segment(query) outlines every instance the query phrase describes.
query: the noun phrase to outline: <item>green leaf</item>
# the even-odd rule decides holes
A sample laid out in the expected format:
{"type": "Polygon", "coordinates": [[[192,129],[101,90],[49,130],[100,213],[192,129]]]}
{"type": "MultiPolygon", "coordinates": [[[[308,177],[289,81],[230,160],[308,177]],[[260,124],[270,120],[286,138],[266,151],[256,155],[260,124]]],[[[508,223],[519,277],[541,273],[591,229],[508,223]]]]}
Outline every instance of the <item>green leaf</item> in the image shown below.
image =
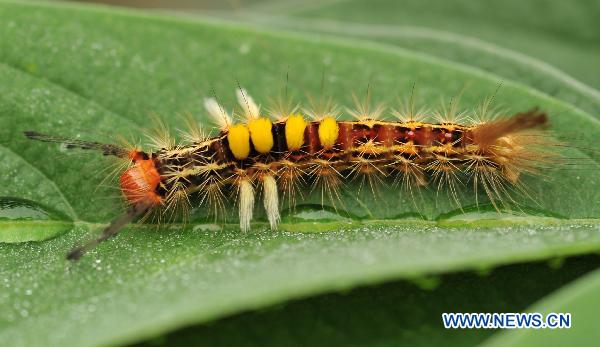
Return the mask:
{"type": "Polygon", "coordinates": [[[548,8],[548,4],[537,1],[524,2],[517,0],[480,4],[469,1],[454,1],[450,3],[442,0],[412,1],[401,1],[377,0],[373,2],[356,1],[326,2],[305,8],[294,6],[269,6],[269,2],[230,12],[215,12],[223,17],[267,26],[353,37],[389,44],[438,57],[493,73],[501,80],[507,79],[522,83],[539,91],[568,102],[596,117],[600,114],[600,81],[595,74],[589,74],[600,57],[600,50],[595,46],[597,27],[595,19],[599,10],[596,4],[588,1],[575,1],[564,4],[555,3],[541,16],[538,11],[540,7],[548,8]],[[577,22],[577,26],[564,24],[577,22]],[[567,20],[566,15],[577,19],[567,20]]]}
{"type": "MultiPolygon", "coordinates": [[[[595,88],[595,93],[600,87],[600,76],[588,72],[595,69],[600,55],[600,49],[597,44],[600,39],[597,20],[600,8],[596,1],[577,0],[566,3],[548,3],[543,0],[524,1],[514,0],[476,4],[468,0],[456,0],[451,2],[440,0],[408,0],[402,1],[378,0],[366,2],[359,0],[322,2],[316,6],[297,7],[261,8],[262,13],[270,13],[303,19],[323,19],[321,25],[334,27],[337,21],[348,28],[346,32],[357,32],[353,26],[364,22],[361,36],[377,33],[379,38],[396,38],[396,42],[419,37],[427,41],[437,40],[464,46],[480,47],[484,51],[501,55],[507,52],[518,60],[538,61],[530,66],[535,69],[554,66],[574,77],[573,82],[581,81],[595,88]]],[[[471,58],[475,58],[477,64],[485,60],[475,56],[469,57],[433,49],[427,47],[429,43],[422,45],[412,45],[442,56],[454,56],[472,66],[471,58]]],[[[448,50],[461,51],[448,45],[448,50]]],[[[314,23],[308,22],[304,27],[311,27],[314,23]]],[[[504,70],[499,63],[494,68],[504,70]]]]}
{"type": "Polygon", "coordinates": [[[68,230],[73,227],[71,222],[64,221],[66,217],[46,207],[35,204],[29,200],[6,197],[0,199],[0,242],[13,243],[31,241],[39,241],[52,238],[68,230]]]}
{"type": "MultiPolygon", "coordinates": [[[[0,3],[0,79],[0,105],[1,171],[14,173],[0,177],[0,196],[25,199],[57,211],[51,223],[73,225],[69,231],[48,241],[0,244],[1,277],[5,280],[0,296],[0,342],[13,345],[98,345],[134,342],[184,326],[300,297],[403,278],[422,278],[427,275],[467,269],[486,271],[501,264],[594,252],[600,250],[600,206],[592,203],[600,196],[597,161],[585,150],[570,148],[564,155],[586,162],[585,170],[568,166],[547,172],[545,180],[532,178],[526,182],[539,202],[521,200],[527,215],[499,214],[465,207],[466,215],[432,188],[415,202],[405,193],[385,188],[377,198],[347,190],[339,214],[318,212],[314,207],[319,197],[312,197],[294,213],[286,213],[281,232],[270,232],[259,218],[252,233],[241,234],[235,225],[207,225],[200,210],[188,227],[168,223],[158,230],[152,225],[135,225],[97,249],[79,263],[71,264],[63,259],[68,249],[123,211],[117,191],[104,187],[104,179],[113,168],[109,158],[66,151],[45,144],[25,141],[21,133],[24,129],[97,140],[131,135],[142,139],[142,127],[151,127],[149,112],[156,113],[174,128],[183,126],[176,114],[188,112],[201,116],[201,96],[210,94],[212,86],[225,104],[231,107],[237,79],[260,101],[281,92],[287,70],[290,74],[289,88],[305,102],[304,92],[320,94],[323,70],[327,80],[325,92],[341,103],[349,106],[352,91],[364,89],[369,82],[374,86],[377,98],[394,102],[398,91],[419,82],[421,100],[431,105],[441,97],[451,97],[470,86],[462,101],[469,109],[495,91],[500,77],[411,51],[352,40],[317,39],[304,35],[215,22],[188,20],[111,9],[62,5],[4,3],[0,3]]],[[[576,130],[581,147],[592,147],[598,134],[598,119],[564,102],[541,94],[524,85],[506,81],[497,98],[513,112],[539,106],[552,114],[552,130],[567,138],[576,130]]],[[[466,207],[476,202],[470,188],[464,188],[461,199],[466,207]]],[[[18,231],[2,232],[8,242],[18,231]]],[[[30,233],[33,220],[22,223],[30,233]]],[[[38,239],[50,237],[40,231],[38,239]]]]}
{"type": "Polygon", "coordinates": [[[426,346],[438,345],[451,346],[472,346],[483,342],[497,331],[481,329],[444,329],[441,318],[443,312],[520,312],[528,307],[532,302],[591,270],[597,268],[600,260],[596,255],[566,260],[558,269],[543,263],[530,263],[501,267],[487,273],[461,273],[427,278],[417,281],[403,281],[377,286],[358,288],[350,291],[294,301],[268,309],[245,313],[222,319],[216,322],[182,329],[166,336],[148,341],[147,346],[188,346],[193,344],[219,346],[384,346],[393,345],[426,346]],[[425,280],[437,283],[433,288],[421,285],[425,280]]]}
{"type": "MultiPolygon", "coordinates": [[[[326,68],[329,82],[326,91],[342,104],[351,105],[351,93],[370,81],[378,98],[396,104],[397,94],[409,89],[414,81],[419,81],[421,102],[436,106],[440,97],[451,98],[468,85],[468,91],[463,97],[464,106],[471,109],[496,90],[499,78],[479,71],[403,50],[361,42],[338,40],[317,41],[289,33],[276,34],[224,24],[206,24],[121,15],[119,21],[106,11],[82,12],[98,25],[74,21],[67,25],[58,25],[61,19],[45,9],[15,10],[11,7],[4,10],[7,21],[3,31],[1,73],[11,84],[0,87],[6,122],[1,131],[11,150],[22,155],[26,162],[36,162],[39,170],[51,177],[80,219],[101,222],[122,210],[118,205],[106,206],[106,192],[97,189],[110,162],[102,158],[79,160],[77,155],[59,160],[42,160],[56,154],[56,150],[37,144],[25,143],[19,131],[32,129],[49,133],[88,138],[117,132],[142,137],[142,126],[151,127],[149,112],[157,114],[176,129],[183,126],[177,114],[187,112],[202,115],[200,96],[209,94],[212,85],[225,105],[231,106],[237,79],[259,100],[266,100],[282,91],[286,71],[290,72],[290,90],[302,93],[320,94],[322,71],[326,68]],[[46,24],[21,28],[17,24],[36,20],[46,24]],[[81,172],[94,173],[81,178],[81,172]],[[19,115],[19,123],[10,121],[19,115]]],[[[597,162],[590,162],[585,170],[562,167],[547,174],[549,182],[535,178],[526,182],[538,202],[522,201],[543,214],[584,218],[597,217],[600,207],[585,201],[597,201],[599,179],[593,171],[597,162]],[[581,189],[581,182],[585,182],[587,189],[581,189]]],[[[511,113],[539,106],[552,114],[553,129],[557,134],[571,139],[576,128],[578,145],[594,144],[598,120],[570,105],[537,93],[527,87],[506,81],[498,99],[511,113]]],[[[343,209],[350,214],[362,218],[390,218],[417,212],[432,220],[458,209],[446,195],[438,199],[436,189],[429,189],[416,199],[417,210],[409,194],[385,189],[377,201],[368,193],[345,199],[343,209]],[[399,201],[398,207],[384,202],[399,201]]],[[[474,205],[475,199],[472,189],[463,189],[462,206],[474,205]]],[[[587,155],[574,148],[565,155],[588,162],[587,155]]],[[[320,203],[316,198],[306,203],[320,203]]],[[[48,201],[36,201],[51,206],[48,201]]]]}
{"type": "Polygon", "coordinates": [[[560,345],[594,345],[600,337],[597,324],[598,306],[600,302],[600,270],[596,270],[580,278],[556,292],[550,295],[526,310],[526,312],[538,312],[546,315],[550,313],[571,313],[571,329],[548,329],[538,330],[526,329],[507,331],[490,338],[484,346],[537,346],[560,345]]]}
{"type": "Polygon", "coordinates": [[[0,313],[5,325],[0,331],[0,341],[14,345],[104,345],[139,341],[192,323],[205,322],[228,315],[318,293],[341,290],[401,278],[420,280],[425,276],[451,271],[469,269],[486,272],[501,264],[585,253],[600,248],[600,225],[572,227],[567,225],[545,226],[538,229],[519,227],[470,230],[442,228],[430,225],[391,225],[387,223],[371,222],[363,226],[350,227],[324,234],[258,231],[242,236],[235,226],[215,232],[210,225],[184,229],[174,227],[158,231],[145,227],[132,227],[73,265],[65,260],[64,253],[94,227],[85,224],[63,236],[39,243],[11,244],[1,246],[0,259],[3,265],[0,275],[5,280],[0,313]]]}

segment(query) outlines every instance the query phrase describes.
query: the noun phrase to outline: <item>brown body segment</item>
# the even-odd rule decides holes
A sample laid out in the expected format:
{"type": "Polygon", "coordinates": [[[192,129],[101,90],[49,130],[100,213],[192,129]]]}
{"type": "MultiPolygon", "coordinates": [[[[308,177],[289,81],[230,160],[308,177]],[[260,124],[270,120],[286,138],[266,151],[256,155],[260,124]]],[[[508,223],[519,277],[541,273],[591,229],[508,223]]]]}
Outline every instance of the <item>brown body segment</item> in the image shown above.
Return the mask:
{"type": "Polygon", "coordinates": [[[285,128],[286,122],[278,122],[273,124],[272,133],[274,140],[274,147],[273,151],[277,152],[275,154],[280,156],[285,153],[288,149],[285,134],[285,128]]]}
{"type": "Polygon", "coordinates": [[[303,147],[308,154],[312,155],[316,153],[321,149],[319,137],[318,132],[319,122],[310,122],[305,129],[305,144],[303,147]]]}
{"type": "Polygon", "coordinates": [[[339,129],[338,138],[336,142],[336,146],[341,150],[345,152],[352,148],[353,140],[353,126],[352,122],[338,122],[339,129]]]}
{"type": "MultiPolygon", "coordinates": [[[[420,157],[420,162],[427,162],[427,155],[425,149],[432,146],[440,146],[452,143],[454,147],[462,147],[464,134],[472,135],[468,127],[451,124],[443,125],[427,123],[413,122],[408,123],[371,120],[364,121],[338,121],[339,132],[334,148],[326,151],[321,146],[318,133],[319,121],[312,121],[308,123],[304,131],[304,144],[300,150],[295,152],[288,152],[285,135],[285,120],[273,123],[272,133],[274,144],[272,151],[269,155],[260,154],[252,149],[249,157],[242,161],[236,161],[228,148],[226,132],[221,133],[218,137],[207,141],[211,143],[203,147],[205,151],[197,155],[217,163],[232,163],[226,170],[244,169],[254,171],[252,167],[253,163],[272,165],[275,169],[281,166],[278,161],[287,160],[298,165],[309,164],[312,160],[323,159],[329,161],[334,165],[348,166],[342,164],[357,157],[363,157],[371,159],[387,159],[391,161],[395,154],[415,155],[420,157]]],[[[171,159],[166,159],[172,164],[182,165],[185,158],[178,157],[176,163],[171,159]]]]}

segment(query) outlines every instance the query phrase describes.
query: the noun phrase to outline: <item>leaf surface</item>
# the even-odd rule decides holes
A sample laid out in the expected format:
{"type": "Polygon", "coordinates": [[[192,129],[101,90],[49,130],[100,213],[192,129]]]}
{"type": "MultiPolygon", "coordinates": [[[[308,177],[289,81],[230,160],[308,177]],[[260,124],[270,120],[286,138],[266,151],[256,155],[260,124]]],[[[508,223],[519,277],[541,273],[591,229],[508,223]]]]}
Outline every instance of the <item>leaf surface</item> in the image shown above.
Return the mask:
{"type": "MultiPolygon", "coordinates": [[[[372,82],[378,99],[395,102],[398,91],[419,80],[421,101],[428,104],[457,95],[466,84],[471,85],[462,102],[469,109],[496,90],[498,76],[408,50],[350,40],[317,39],[304,35],[226,23],[186,20],[111,9],[62,5],[0,3],[0,77],[9,83],[0,83],[0,136],[2,140],[0,169],[14,174],[1,177],[0,194],[5,199],[21,198],[56,212],[45,222],[63,231],[44,235],[50,229],[40,229],[37,240],[57,236],[44,242],[0,243],[1,271],[5,281],[0,296],[0,341],[13,344],[98,345],[134,342],[184,326],[296,298],[386,281],[468,269],[486,270],[502,264],[595,252],[600,249],[599,206],[588,203],[599,199],[597,163],[589,151],[571,148],[564,154],[587,161],[586,169],[565,167],[548,172],[545,180],[532,179],[528,182],[538,202],[523,201],[527,215],[501,214],[471,208],[476,198],[468,186],[460,193],[466,214],[433,189],[426,190],[416,203],[404,192],[385,188],[377,198],[348,190],[344,192],[342,208],[324,213],[315,208],[317,197],[311,197],[294,213],[285,213],[281,232],[268,231],[261,215],[250,234],[241,234],[233,223],[222,227],[206,223],[199,208],[190,225],[167,224],[158,229],[151,225],[134,225],[74,265],[63,260],[68,249],[123,211],[118,191],[103,179],[115,168],[109,158],[61,150],[56,146],[24,141],[21,131],[29,130],[93,140],[117,140],[118,136],[142,139],[144,127],[152,127],[150,113],[155,113],[173,128],[182,128],[181,113],[190,112],[205,123],[200,101],[213,87],[225,105],[232,108],[236,79],[261,101],[282,91],[286,72],[290,71],[290,88],[305,103],[304,93],[321,94],[321,75],[325,70],[327,94],[343,105],[350,105],[352,92],[372,82]]],[[[552,114],[552,131],[565,137],[577,128],[579,141],[592,145],[598,132],[598,120],[587,113],[523,85],[506,80],[500,98],[514,112],[538,106],[552,114]]],[[[17,231],[2,226],[1,240],[14,242],[17,231]]],[[[31,233],[37,220],[30,218],[17,223],[31,233]]]]}
{"type": "MultiPolygon", "coordinates": [[[[600,288],[600,270],[595,270],[546,297],[527,309],[526,312],[538,312],[546,316],[552,313],[571,314],[570,328],[561,328],[538,330],[527,329],[507,331],[497,335],[486,342],[483,346],[541,346],[570,344],[577,345],[594,345],[600,336],[598,331],[595,317],[598,313],[598,307],[600,288]]],[[[555,320],[553,324],[557,324],[560,322],[555,320]]]]}

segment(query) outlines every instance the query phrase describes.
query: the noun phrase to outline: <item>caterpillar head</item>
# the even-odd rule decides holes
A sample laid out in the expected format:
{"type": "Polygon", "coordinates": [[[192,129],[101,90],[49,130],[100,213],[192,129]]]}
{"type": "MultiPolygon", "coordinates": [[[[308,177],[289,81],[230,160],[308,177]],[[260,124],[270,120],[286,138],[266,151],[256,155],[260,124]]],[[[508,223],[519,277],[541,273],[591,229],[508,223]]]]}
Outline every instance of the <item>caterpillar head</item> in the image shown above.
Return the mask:
{"type": "Polygon", "coordinates": [[[137,204],[141,203],[150,206],[154,206],[161,203],[162,199],[156,191],[160,182],[160,176],[155,166],[154,161],[145,154],[138,151],[132,151],[129,156],[135,164],[128,169],[121,175],[120,180],[121,189],[128,202],[132,204],[137,204]]]}

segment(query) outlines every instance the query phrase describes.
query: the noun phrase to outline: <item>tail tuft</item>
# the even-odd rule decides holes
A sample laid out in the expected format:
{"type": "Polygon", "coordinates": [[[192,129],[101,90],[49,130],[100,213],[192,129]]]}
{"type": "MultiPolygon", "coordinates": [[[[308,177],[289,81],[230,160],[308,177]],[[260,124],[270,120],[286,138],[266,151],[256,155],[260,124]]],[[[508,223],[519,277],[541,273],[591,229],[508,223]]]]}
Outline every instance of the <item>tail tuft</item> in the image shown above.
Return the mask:
{"type": "Polygon", "coordinates": [[[484,149],[492,145],[500,138],[507,135],[520,132],[531,129],[540,128],[548,124],[548,119],[547,114],[536,108],[526,112],[518,113],[508,118],[493,121],[479,125],[472,130],[472,139],[475,144],[484,149]]]}

